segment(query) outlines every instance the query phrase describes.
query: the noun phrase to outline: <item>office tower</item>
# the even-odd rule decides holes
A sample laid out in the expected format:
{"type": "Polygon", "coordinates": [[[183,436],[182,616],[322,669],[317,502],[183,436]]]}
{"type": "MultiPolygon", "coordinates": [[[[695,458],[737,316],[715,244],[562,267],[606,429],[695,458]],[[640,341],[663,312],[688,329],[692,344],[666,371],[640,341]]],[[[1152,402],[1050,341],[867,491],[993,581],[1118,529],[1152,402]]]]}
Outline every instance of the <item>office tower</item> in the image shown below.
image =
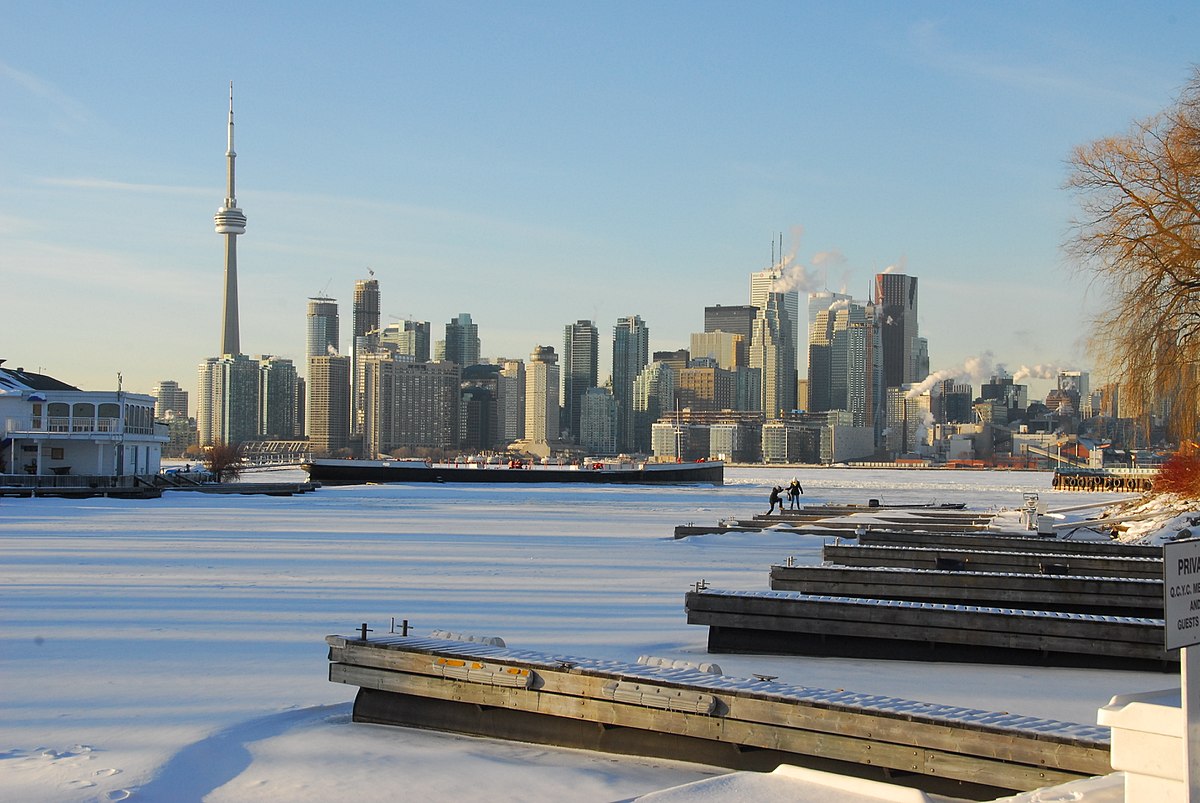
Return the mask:
{"type": "Polygon", "coordinates": [[[717,367],[690,367],[677,371],[675,380],[677,404],[682,408],[686,407],[694,411],[714,411],[734,409],[736,385],[734,373],[717,367]]]}
{"type": "Polygon", "coordinates": [[[750,350],[750,366],[761,370],[761,395],[763,410],[767,420],[779,419],[783,413],[796,409],[796,373],[795,338],[791,323],[794,319],[787,310],[788,298],[786,293],[769,292],[761,300],[762,304],[756,317],[750,350]]]}
{"type": "Polygon", "coordinates": [[[234,354],[208,358],[199,365],[198,378],[199,397],[197,401],[197,418],[200,446],[210,446],[217,443],[240,444],[258,436],[258,363],[245,355],[234,354]]]}
{"type": "Polygon", "coordinates": [[[638,375],[649,362],[649,330],[638,315],[619,318],[613,333],[612,388],[618,411],[617,424],[617,445],[620,452],[635,449],[640,438],[636,438],[633,402],[633,385],[638,375]]]}
{"type": "Polygon", "coordinates": [[[369,271],[371,278],[356,281],[353,295],[351,357],[352,392],[351,397],[351,435],[362,435],[362,408],[363,398],[361,362],[364,354],[375,352],[379,348],[380,324],[380,299],[379,282],[374,278],[374,271],[369,271]]]}
{"type": "Polygon", "coordinates": [[[580,444],[592,455],[613,455],[617,453],[616,442],[616,426],[617,406],[610,389],[606,388],[592,387],[585,392],[581,400],[580,426],[581,426],[580,444]]]}
{"type": "Polygon", "coordinates": [[[155,397],[155,420],[162,420],[166,418],[167,411],[173,411],[176,415],[186,418],[188,414],[188,392],[181,389],[177,381],[173,380],[161,380],[155,385],[152,393],[155,397]]]}
{"type": "Polygon", "coordinates": [[[936,385],[934,389],[939,392],[933,394],[931,400],[931,409],[935,422],[940,424],[955,423],[970,423],[974,422],[973,397],[973,387],[969,384],[961,384],[952,379],[947,379],[936,385]]]}
{"type": "Polygon", "coordinates": [[[651,356],[650,362],[663,362],[671,366],[674,370],[678,371],[688,367],[691,360],[691,355],[689,349],[679,349],[671,351],[654,351],[651,356]]]}
{"type": "Polygon", "coordinates": [[[478,334],[478,326],[473,322],[470,313],[460,313],[457,317],[448,322],[445,326],[445,338],[441,360],[453,362],[462,367],[479,364],[480,348],[481,343],[478,334]]]}
{"type": "Polygon", "coordinates": [[[291,359],[266,355],[259,357],[259,411],[258,435],[267,439],[289,439],[294,437],[297,372],[291,359]]]}
{"type": "Polygon", "coordinates": [[[306,408],[307,398],[307,383],[305,377],[297,376],[294,400],[294,421],[293,436],[297,438],[304,438],[307,434],[307,412],[306,408]]]}
{"type": "Polygon", "coordinates": [[[1057,388],[1063,396],[1069,399],[1073,407],[1081,416],[1089,417],[1093,414],[1091,394],[1089,387],[1089,373],[1076,370],[1070,371],[1060,371],[1057,378],[1057,388]]]}
{"type": "Polygon", "coordinates": [[[524,362],[520,360],[503,360],[499,362],[501,370],[497,380],[497,419],[498,434],[502,443],[511,443],[525,438],[525,399],[526,383],[524,362]]]}
{"type": "Polygon", "coordinates": [[[308,298],[306,325],[306,358],[340,353],[339,326],[339,317],[336,299],[321,296],[308,298]]]}
{"type": "Polygon", "coordinates": [[[883,381],[886,387],[897,387],[903,384],[920,382],[926,376],[916,376],[918,368],[915,352],[919,349],[917,315],[918,311],[917,278],[898,273],[882,273],[875,276],[875,302],[878,312],[883,358],[883,381]]]}
{"type": "Polygon", "coordinates": [[[854,427],[870,427],[874,425],[881,403],[880,335],[876,321],[876,308],[872,305],[841,299],[817,312],[809,332],[809,388],[808,411],[815,412],[838,410],[851,412],[854,427]]]}
{"type": "Polygon", "coordinates": [[[223,205],[214,216],[216,232],[225,237],[225,257],[223,319],[221,355],[232,355],[240,353],[237,271],[236,238],[245,232],[246,219],[241,209],[237,207],[235,192],[235,166],[233,100],[233,86],[231,81],[230,86],[227,151],[227,193],[223,205]]]}
{"type": "Polygon", "coordinates": [[[551,346],[536,346],[525,369],[526,388],[525,439],[535,443],[548,443],[559,439],[559,375],[558,356],[551,346]]]}
{"type": "Polygon", "coordinates": [[[768,269],[750,273],[750,305],[757,308],[750,344],[749,366],[762,369],[762,403],[767,420],[776,419],[784,412],[796,409],[797,373],[796,354],[799,318],[799,299],[797,291],[784,288],[782,264],[777,264],[768,269]]]}
{"type": "Polygon", "coordinates": [[[928,391],[918,394],[912,392],[910,384],[897,387],[887,387],[886,392],[886,424],[884,439],[885,449],[893,456],[920,454],[926,451],[930,440],[930,425],[934,419],[931,413],[931,395],[928,391]]]}
{"type": "Polygon", "coordinates": [[[690,355],[693,360],[704,358],[710,359],[720,368],[731,371],[746,365],[744,361],[748,355],[745,347],[746,339],[742,335],[720,330],[702,333],[692,333],[690,337],[690,355]]]}
{"type": "Polygon", "coordinates": [[[467,367],[461,371],[462,421],[461,437],[464,448],[470,452],[489,451],[496,447],[499,436],[498,406],[500,364],[483,363],[467,367]]]}
{"type": "Polygon", "coordinates": [[[598,330],[590,320],[580,320],[565,327],[563,361],[561,369],[563,384],[562,402],[563,406],[563,425],[570,433],[570,440],[580,443],[581,401],[585,393],[598,385],[598,330]]]}
{"type": "Polygon", "coordinates": [[[407,355],[413,362],[429,362],[431,357],[430,322],[407,320],[402,322],[392,323],[384,327],[380,337],[380,346],[397,354],[407,355]]]}
{"type": "Polygon", "coordinates": [[[654,423],[675,410],[675,370],[665,363],[655,362],[642,369],[635,380],[633,390],[633,404],[635,423],[635,431],[639,436],[634,445],[635,451],[648,454],[652,447],[652,428],[654,423]]]}
{"type": "Polygon", "coordinates": [[[347,448],[349,440],[350,380],[350,358],[344,356],[329,354],[309,357],[307,383],[309,396],[308,415],[310,448],[315,456],[327,456],[347,448]]]}
{"type": "Polygon", "coordinates": [[[711,333],[719,331],[741,336],[740,350],[737,357],[739,365],[748,365],[748,355],[754,323],[758,309],[750,305],[727,306],[717,305],[705,307],[704,320],[704,333],[711,333]]]}

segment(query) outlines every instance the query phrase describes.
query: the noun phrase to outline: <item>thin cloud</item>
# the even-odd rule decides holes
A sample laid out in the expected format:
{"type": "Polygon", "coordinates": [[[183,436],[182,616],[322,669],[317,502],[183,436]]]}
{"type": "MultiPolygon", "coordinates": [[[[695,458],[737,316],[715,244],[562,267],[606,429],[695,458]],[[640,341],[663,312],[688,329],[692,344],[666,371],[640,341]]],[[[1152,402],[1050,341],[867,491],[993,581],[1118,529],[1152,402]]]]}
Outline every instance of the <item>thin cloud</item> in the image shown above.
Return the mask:
{"type": "Polygon", "coordinates": [[[144,194],[201,195],[214,195],[214,190],[210,187],[195,187],[124,182],[95,178],[79,177],[81,178],[40,178],[37,183],[50,186],[111,192],[126,192],[144,194]]]}
{"type": "Polygon", "coordinates": [[[37,98],[50,104],[61,113],[75,122],[82,123],[90,120],[90,114],[84,105],[60,90],[52,84],[32,74],[19,70],[0,60],[0,78],[15,84],[37,98]]]}
{"type": "Polygon", "coordinates": [[[1056,72],[1046,67],[1033,64],[1006,63],[998,54],[989,54],[970,49],[956,49],[953,43],[946,38],[937,22],[927,20],[909,27],[909,38],[919,59],[927,65],[949,72],[959,73],[1024,90],[1076,98],[1083,96],[1106,102],[1116,101],[1141,106],[1149,102],[1143,96],[1117,91],[1101,84],[1085,82],[1056,72]]]}

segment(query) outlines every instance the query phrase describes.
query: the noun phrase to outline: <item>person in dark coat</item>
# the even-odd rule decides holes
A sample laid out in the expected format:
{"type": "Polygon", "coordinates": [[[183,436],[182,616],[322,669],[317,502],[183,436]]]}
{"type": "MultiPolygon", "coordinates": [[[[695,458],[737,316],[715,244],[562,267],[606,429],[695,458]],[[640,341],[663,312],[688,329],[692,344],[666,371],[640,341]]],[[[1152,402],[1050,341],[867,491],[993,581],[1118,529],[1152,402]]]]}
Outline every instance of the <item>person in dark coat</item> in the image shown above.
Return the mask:
{"type": "Polygon", "coordinates": [[[789,501],[789,505],[790,509],[797,509],[800,507],[799,500],[803,490],[797,478],[793,477],[787,489],[787,494],[789,501]]]}
{"type": "Polygon", "coordinates": [[[769,496],[770,508],[767,515],[771,515],[774,511],[777,504],[781,513],[784,509],[781,495],[783,488],[779,486],[774,486],[769,496]]]}

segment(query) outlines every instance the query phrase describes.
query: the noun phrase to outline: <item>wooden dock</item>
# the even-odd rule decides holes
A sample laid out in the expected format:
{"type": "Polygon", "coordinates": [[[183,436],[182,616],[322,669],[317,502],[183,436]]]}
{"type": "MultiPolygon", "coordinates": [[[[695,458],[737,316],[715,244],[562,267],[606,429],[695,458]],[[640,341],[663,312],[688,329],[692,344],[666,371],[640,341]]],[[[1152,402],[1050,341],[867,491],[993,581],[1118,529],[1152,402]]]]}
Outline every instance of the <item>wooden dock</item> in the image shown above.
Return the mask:
{"type": "Polygon", "coordinates": [[[1067,540],[1030,534],[1026,536],[1009,533],[925,533],[891,530],[869,530],[858,535],[856,539],[859,545],[939,547],[998,551],[1021,551],[1076,555],[1098,555],[1105,556],[1161,558],[1163,549],[1159,546],[1120,543],[1112,541],[1089,541],[1067,540]]]}
{"type": "Polygon", "coordinates": [[[987,572],[1024,573],[1161,579],[1163,571],[1161,557],[1090,555],[1069,555],[1059,552],[991,551],[934,547],[828,544],[823,547],[823,560],[839,565],[911,568],[987,572]]]}
{"type": "Polygon", "coordinates": [[[1107,728],[838,691],[822,690],[777,683],[770,678],[742,679],[691,669],[559,656],[454,640],[389,635],[367,639],[328,636],[331,681],[359,686],[353,713],[354,721],[423,727],[577,748],[687,760],[740,769],[769,770],[783,762],[890,781],[936,793],[984,799],[1111,772],[1107,728]]]}
{"type": "Polygon", "coordinates": [[[816,596],[786,591],[746,592],[705,590],[686,594],[687,623],[709,626],[708,650],[714,653],[767,653],[1062,666],[1078,666],[1165,671],[1178,669],[1178,651],[1167,652],[1163,645],[1163,620],[1155,619],[835,596],[816,596]]]}
{"type": "Polygon", "coordinates": [[[983,605],[1032,610],[1085,613],[1109,616],[1163,618],[1162,579],[1064,576],[1060,575],[945,571],[899,568],[855,567],[828,565],[777,565],[770,568],[770,589],[820,596],[842,596],[951,604],[983,605]]]}

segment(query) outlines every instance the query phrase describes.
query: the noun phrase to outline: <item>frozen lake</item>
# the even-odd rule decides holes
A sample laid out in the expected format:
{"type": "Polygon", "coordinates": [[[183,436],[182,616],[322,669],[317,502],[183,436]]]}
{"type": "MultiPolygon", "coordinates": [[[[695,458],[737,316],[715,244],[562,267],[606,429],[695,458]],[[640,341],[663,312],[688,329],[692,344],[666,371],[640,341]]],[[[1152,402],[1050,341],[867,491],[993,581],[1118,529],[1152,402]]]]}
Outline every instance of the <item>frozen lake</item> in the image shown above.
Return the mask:
{"type": "MultiPolygon", "coordinates": [[[[421,635],[439,629],[502,637],[514,648],[634,661],[642,654],[694,659],[705,655],[706,629],[685,624],[682,595],[698,579],[720,588],[766,590],[771,563],[820,561],[821,538],[774,532],[672,538],[674,525],[766,512],[769,486],[799,477],[807,502],[964,502],[974,509],[1017,508],[1025,491],[1039,491],[1053,508],[1102,498],[1053,492],[1048,473],[729,468],[725,487],[400,485],[331,487],[293,498],[167,494],[162,500],[1,500],[0,505],[0,706],[0,787],[10,799],[41,800],[239,800],[395,799],[395,788],[380,788],[378,774],[391,767],[413,799],[456,793],[502,800],[539,799],[616,800],[711,773],[694,766],[347,723],[354,688],[328,683],[324,635],[408,619],[421,635]]],[[[769,673],[786,683],[857,691],[1084,722],[1114,694],[1177,685],[1175,677],[1144,673],[786,657],[722,655],[714,658],[728,674],[769,673]]],[[[276,472],[263,479],[301,479],[303,474],[276,472]]]]}

